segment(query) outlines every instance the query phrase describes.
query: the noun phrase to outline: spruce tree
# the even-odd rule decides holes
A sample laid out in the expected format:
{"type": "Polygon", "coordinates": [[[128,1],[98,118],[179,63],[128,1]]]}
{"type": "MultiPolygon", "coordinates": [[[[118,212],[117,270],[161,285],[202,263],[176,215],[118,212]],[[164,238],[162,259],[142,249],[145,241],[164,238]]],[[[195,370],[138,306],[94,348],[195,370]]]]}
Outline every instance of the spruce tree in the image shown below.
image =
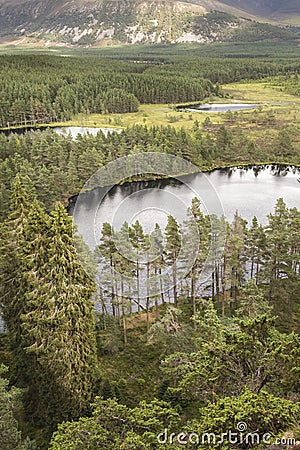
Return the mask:
{"type": "Polygon", "coordinates": [[[30,206],[29,195],[22,185],[20,178],[17,176],[14,183],[11,201],[10,212],[7,219],[2,223],[1,228],[0,262],[1,274],[1,313],[7,330],[9,334],[11,352],[13,364],[13,382],[21,385],[24,373],[22,366],[21,360],[23,361],[21,346],[21,327],[20,314],[26,309],[26,303],[24,295],[24,285],[22,281],[22,263],[20,259],[21,238],[30,206]]]}
{"type": "Polygon", "coordinates": [[[96,374],[96,357],[92,297],[94,285],[78,261],[72,238],[72,221],[61,204],[58,203],[49,220],[48,230],[40,237],[40,229],[44,219],[41,211],[34,205],[28,225],[24,231],[24,245],[22,251],[22,261],[26,269],[23,277],[27,283],[26,301],[28,306],[27,311],[21,316],[26,350],[34,362],[31,375],[33,381],[29,387],[32,403],[32,413],[37,420],[52,427],[63,420],[78,417],[86,412],[92,399],[93,386],[96,374]]]}

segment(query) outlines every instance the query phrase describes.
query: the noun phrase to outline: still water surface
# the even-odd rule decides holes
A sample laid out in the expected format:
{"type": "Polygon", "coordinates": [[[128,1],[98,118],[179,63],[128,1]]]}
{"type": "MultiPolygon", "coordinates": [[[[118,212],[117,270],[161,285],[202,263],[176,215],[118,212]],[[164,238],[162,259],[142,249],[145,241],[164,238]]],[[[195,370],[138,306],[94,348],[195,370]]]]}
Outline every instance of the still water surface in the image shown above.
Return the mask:
{"type": "Polygon", "coordinates": [[[54,127],[53,130],[59,134],[64,135],[71,135],[71,137],[75,139],[79,134],[83,135],[90,134],[94,136],[96,136],[99,131],[102,131],[105,136],[109,134],[107,133],[115,132],[120,133],[122,130],[114,128],[102,128],[80,127],[74,127],[70,126],[72,127],[54,127]]]}
{"type": "Polygon", "coordinates": [[[186,107],[185,110],[187,112],[210,112],[214,113],[232,111],[232,112],[258,108],[258,104],[198,104],[200,105],[195,105],[186,107]]]}
{"type": "MultiPolygon", "coordinates": [[[[182,177],[183,183],[177,180],[162,180],[147,182],[137,182],[112,187],[103,198],[104,188],[98,188],[82,196],[76,206],[76,213],[74,219],[78,226],[80,232],[91,248],[95,248],[95,243],[99,240],[103,222],[111,222],[117,230],[125,220],[131,225],[137,218],[147,232],[151,232],[156,223],[165,228],[168,213],[174,215],[180,222],[184,221],[186,209],[190,204],[195,192],[199,193],[205,212],[213,210],[212,203],[218,197],[228,221],[232,221],[236,211],[250,223],[255,215],[261,223],[266,224],[268,214],[273,211],[277,198],[282,197],[289,207],[296,207],[300,210],[300,173],[300,169],[274,166],[264,166],[266,167],[237,168],[218,170],[205,174],[201,173],[182,177]]],[[[69,211],[72,215],[76,198],[72,198],[69,205],[69,211]]]]}

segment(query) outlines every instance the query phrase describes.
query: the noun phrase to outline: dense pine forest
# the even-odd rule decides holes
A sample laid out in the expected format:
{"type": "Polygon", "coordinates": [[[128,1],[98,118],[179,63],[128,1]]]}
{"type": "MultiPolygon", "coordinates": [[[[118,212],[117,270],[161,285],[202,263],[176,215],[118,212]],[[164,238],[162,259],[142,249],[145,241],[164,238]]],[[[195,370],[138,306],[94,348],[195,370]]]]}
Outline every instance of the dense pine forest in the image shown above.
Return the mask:
{"type": "Polygon", "coordinates": [[[78,113],[132,112],[138,109],[139,103],[175,103],[185,101],[193,101],[205,98],[214,90],[212,83],[198,76],[184,75],[179,69],[172,74],[166,74],[153,71],[147,71],[147,66],[120,62],[107,62],[100,59],[66,59],[43,56],[37,57],[3,57],[1,59],[1,126],[24,125],[63,121],[67,120],[78,113]],[[26,73],[26,81],[24,84],[24,73],[26,73]]]}
{"type": "Polygon", "coordinates": [[[284,61],[260,59],[256,60],[216,59],[212,58],[199,59],[167,60],[162,63],[147,60],[143,63],[110,60],[97,58],[66,58],[43,56],[28,56],[1,56],[0,61],[1,90],[0,119],[0,127],[24,126],[55,122],[66,121],[78,113],[121,113],[137,111],[140,103],[174,103],[200,101],[214,93],[222,95],[217,83],[227,83],[244,79],[258,79],[268,76],[300,72],[300,62],[289,59],[284,61]]]}
{"type": "MultiPolygon", "coordinates": [[[[174,48],[159,46],[153,48],[125,50],[121,56],[117,49],[104,49],[101,55],[59,56],[32,54],[0,56],[0,128],[1,239],[0,246],[1,287],[1,313],[5,326],[0,338],[0,450],[138,450],[186,448],[191,449],[299,449],[300,435],[300,302],[300,209],[287,206],[279,191],[277,203],[262,225],[255,216],[248,222],[236,212],[233,220],[206,214],[198,198],[193,199],[182,222],[170,214],[165,229],[154,223],[151,230],[145,230],[138,220],[116,229],[104,221],[95,250],[91,251],[74,229],[73,219],[68,213],[69,197],[74,201],[88,179],[99,169],[121,157],[153,152],[181,157],[205,171],[226,167],[255,165],[258,174],[265,164],[300,166],[298,106],[288,99],[291,113],[282,118],[278,110],[260,106],[245,114],[226,112],[219,119],[188,117],[189,127],[174,126],[175,119],[168,114],[160,125],[138,124],[124,126],[117,132],[77,135],[60,135],[50,128],[36,127],[65,122],[81,114],[87,117],[133,114],[146,104],[164,104],[175,110],[176,104],[205,101],[212,98],[222,103],[231,98],[226,84],[240,82],[239,86],[275,86],[281,95],[299,96],[300,58],[287,55],[232,55],[210,55],[183,50],[177,54],[174,48]],[[227,442],[222,435],[230,430],[239,433],[237,442],[227,442]],[[247,438],[247,431],[258,434],[260,441],[247,438]],[[210,275],[204,279],[202,273],[208,269],[210,275]]],[[[107,174],[98,184],[105,187],[112,181],[107,174]]],[[[174,165],[167,176],[175,176],[181,167],[174,165]]]]}

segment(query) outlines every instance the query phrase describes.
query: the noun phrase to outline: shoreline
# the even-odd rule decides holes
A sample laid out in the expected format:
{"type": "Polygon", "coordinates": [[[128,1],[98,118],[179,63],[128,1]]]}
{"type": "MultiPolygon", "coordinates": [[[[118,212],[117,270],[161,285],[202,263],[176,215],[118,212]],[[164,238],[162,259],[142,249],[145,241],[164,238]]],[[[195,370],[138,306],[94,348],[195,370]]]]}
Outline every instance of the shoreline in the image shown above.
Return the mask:
{"type": "Polygon", "coordinates": [[[44,131],[48,129],[59,128],[68,128],[73,127],[102,129],[100,128],[115,128],[119,130],[123,130],[125,128],[117,125],[110,126],[112,125],[103,126],[95,125],[85,125],[79,124],[74,122],[66,124],[66,122],[54,122],[50,124],[27,125],[25,126],[20,126],[6,127],[0,128],[0,133],[5,133],[8,135],[15,132],[20,132],[18,133],[29,131],[44,131]]]}
{"type": "Polygon", "coordinates": [[[176,181],[180,177],[184,177],[196,175],[200,173],[209,174],[215,171],[220,170],[224,170],[239,169],[243,168],[252,169],[256,167],[263,169],[269,166],[273,166],[284,169],[285,168],[295,169],[299,171],[300,176],[300,164],[281,163],[267,162],[263,163],[240,163],[242,164],[219,166],[202,170],[199,167],[199,171],[195,172],[186,173],[182,173],[165,176],[159,176],[159,175],[141,179],[121,181],[121,182],[111,185],[100,185],[89,190],[82,191],[69,197],[67,200],[67,209],[71,208],[74,204],[79,196],[83,194],[88,194],[99,189],[111,189],[116,186],[125,187],[130,185],[133,183],[143,183],[172,180],[176,181]]]}
{"type": "MultiPolygon", "coordinates": [[[[153,175],[148,177],[144,176],[142,178],[123,181],[110,185],[100,185],[92,189],[84,191],[85,194],[99,188],[110,188],[113,186],[125,186],[132,183],[141,182],[152,182],[176,179],[176,178],[190,175],[194,175],[198,173],[211,173],[218,170],[226,170],[244,168],[250,169],[255,167],[260,168],[264,168],[268,166],[275,166],[285,168],[294,168],[300,170],[300,163],[296,163],[289,161],[267,161],[237,162],[233,161],[230,163],[213,163],[209,165],[205,165],[198,167],[198,172],[181,173],[161,176],[159,175],[153,175]]],[[[42,131],[59,127],[64,128],[82,126],[74,123],[68,124],[65,122],[56,122],[49,124],[42,124],[22,126],[16,126],[8,128],[0,128],[0,132],[8,135],[15,132],[38,131],[42,131]]],[[[81,192],[74,194],[66,199],[68,207],[73,198],[77,198],[81,192]]],[[[106,128],[112,128],[122,131],[124,127],[114,125],[113,128],[111,125],[106,128]]],[[[89,125],[88,128],[105,128],[98,125],[89,125]]]]}

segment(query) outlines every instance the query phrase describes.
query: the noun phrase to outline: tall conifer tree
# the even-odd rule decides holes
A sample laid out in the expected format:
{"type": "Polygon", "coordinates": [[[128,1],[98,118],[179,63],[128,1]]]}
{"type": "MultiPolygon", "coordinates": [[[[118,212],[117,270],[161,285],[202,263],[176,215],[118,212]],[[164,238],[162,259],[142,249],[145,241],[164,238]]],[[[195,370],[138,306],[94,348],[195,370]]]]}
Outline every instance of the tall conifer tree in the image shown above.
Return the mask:
{"type": "Polygon", "coordinates": [[[20,370],[23,365],[21,361],[25,361],[22,357],[21,342],[21,326],[20,315],[26,308],[24,296],[24,287],[21,276],[22,270],[22,264],[20,260],[21,237],[30,206],[29,195],[22,185],[20,178],[17,176],[13,185],[13,190],[11,198],[10,212],[7,219],[2,223],[1,228],[0,262],[1,282],[1,314],[10,337],[10,345],[13,367],[14,382],[22,386],[24,372],[23,368],[20,370]]]}
{"type": "Polygon", "coordinates": [[[167,225],[165,231],[165,236],[166,242],[165,249],[166,261],[172,266],[173,284],[173,289],[174,303],[176,307],[177,301],[177,257],[180,250],[181,242],[181,238],[180,233],[179,226],[175,218],[171,214],[168,218],[167,225]]]}
{"type": "Polygon", "coordinates": [[[78,261],[72,238],[72,221],[61,204],[57,205],[50,218],[48,226],[43,212],[34,203],[24,234],[24,244],[22,252],[22,259],[25,269],[24,278],[27,284],[26,301],[29,309],[21,316],[26,345],[25,349],[33,358],[31,393],[36,418],[52,427],[61,421],[80,416],[86,412],[92,397],[93,385],[96,374],[96,348],[95,344],[92,297],[94,285],[78,261]],[[40,232],[43,222],[48,229],[41,237],[40,232]]]}

